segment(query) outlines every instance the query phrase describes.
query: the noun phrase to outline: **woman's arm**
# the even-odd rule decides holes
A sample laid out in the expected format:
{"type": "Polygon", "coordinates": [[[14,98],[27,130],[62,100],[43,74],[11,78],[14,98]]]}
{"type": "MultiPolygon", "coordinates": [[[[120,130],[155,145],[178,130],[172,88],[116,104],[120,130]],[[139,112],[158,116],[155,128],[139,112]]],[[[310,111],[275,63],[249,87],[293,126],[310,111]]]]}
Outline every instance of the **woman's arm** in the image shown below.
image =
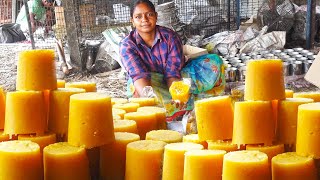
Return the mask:
{"type": "Polygon", "coordinates": [[[150,80],[144,78],[140,78],[142,79],[139,79],[135,81],[134,82],[135,92],[135,96],[138,97],[142,97],[143,95],[143,88],[147,86],[151,86],[151,84],[150,80]]]}
{"type": "Polygon", "coordinates": [[[141,57],[135,44],[127,38],[120,43],[120,55],[121,61],[129,75],[132,79],[134,83],[135,91],[134,96],[139,97],[143,95],[142,91],[145,86],[151,86],[151,75],[141,57]]]}

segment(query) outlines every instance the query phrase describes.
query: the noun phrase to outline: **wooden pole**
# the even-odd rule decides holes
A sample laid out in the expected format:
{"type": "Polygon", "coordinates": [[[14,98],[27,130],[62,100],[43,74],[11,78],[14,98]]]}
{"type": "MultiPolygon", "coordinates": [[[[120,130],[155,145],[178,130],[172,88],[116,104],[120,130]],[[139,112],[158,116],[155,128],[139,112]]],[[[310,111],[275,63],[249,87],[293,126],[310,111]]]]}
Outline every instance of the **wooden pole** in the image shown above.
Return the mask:
{"type": "Polygon", "coordinates": [[[315,31],[315,15],[316,1],[314,0],[307,0],[307,14],[306,31],[306,48],[309,49],[313,48],[315,31]]]}
{"type": "Polygon", "coordinates": [[[63,3],[65,17],[66,25],[67,41],[69,46],[70,54],[71,65],[73,69],[83,71],[82,66],[81,60],[80,47],[79,36],[77,30],[81,27],[77,27],[76,20],[76,14],[75,14],[78,7],[76,7],[74,0],[64,0],[63,3]]]}
{"type": "Polygon", "coordinates": [[[32,29],[31,24],[29,10],[28,4],[28,0],[23,0],[25,6],[25,10],[28,24],[29,34],[31,42],[32,48],[33,49],[35,49],[35,43],[32,29]]]}

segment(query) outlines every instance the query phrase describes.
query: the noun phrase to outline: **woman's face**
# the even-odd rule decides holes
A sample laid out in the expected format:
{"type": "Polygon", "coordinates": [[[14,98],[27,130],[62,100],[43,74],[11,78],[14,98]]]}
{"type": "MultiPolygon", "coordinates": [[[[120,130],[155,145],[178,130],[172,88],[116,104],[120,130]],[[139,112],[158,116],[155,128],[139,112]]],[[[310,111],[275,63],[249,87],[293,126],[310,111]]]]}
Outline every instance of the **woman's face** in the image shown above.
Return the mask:
{"type": "Polygon", "coordinates": [[[131,20],[133,24],[133,25],[137,30],[138,32],[145,33],[150,33],[155,31],[156,24],[157,20],[157,13],[152,10],[148,5],[144,3],[141,3],[137,5],[134,10],[132,19],[131,20]]]}

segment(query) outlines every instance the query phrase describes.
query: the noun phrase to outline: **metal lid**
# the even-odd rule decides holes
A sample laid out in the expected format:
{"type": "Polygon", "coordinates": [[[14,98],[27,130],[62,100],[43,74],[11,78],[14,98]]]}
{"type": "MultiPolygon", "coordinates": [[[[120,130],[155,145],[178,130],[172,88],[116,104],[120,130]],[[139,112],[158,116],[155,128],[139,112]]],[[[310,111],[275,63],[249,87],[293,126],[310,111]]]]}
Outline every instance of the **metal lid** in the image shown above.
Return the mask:
{"type": "Polygon", "coordinates": [[[299,52],[293,51],[294,52],[290,52],[289,55],[294,56],[299,54],[299,52]]]}
{"type": "Polygon", "coordinates": [[[304,49],[300,47],[292,49],[297,52],[300,52],[304,49]]]}
{"type": "Polygon", "coordinates": [[[300,53],[304,55],[308,54],[309,53],[311,52],[308,50],[302,50],[300,53]]]}
{"type": "Polygon", "coordinates": [[[309,59],[305,57],[302,57],[298,60],[303,61],[307,61],[309,59]]]}
{"type": "Polygon", "coordinates": [[[284,52],[288,53],[293,52],[295,51],[292,49],[285,49],[284,52]]]}

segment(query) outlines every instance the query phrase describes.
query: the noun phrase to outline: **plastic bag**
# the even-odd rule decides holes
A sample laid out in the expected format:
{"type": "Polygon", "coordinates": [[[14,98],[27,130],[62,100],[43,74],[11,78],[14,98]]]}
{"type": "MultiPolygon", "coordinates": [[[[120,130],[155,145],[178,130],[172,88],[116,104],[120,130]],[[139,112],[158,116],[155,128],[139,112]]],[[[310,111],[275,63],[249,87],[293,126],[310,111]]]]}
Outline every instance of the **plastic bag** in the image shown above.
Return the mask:
{"type": "Polygon", "coordinates": [[[156,94],[154,92],[153,88],[150,86],[145,86],[144,88],[143,86],[142,93],[141,97],[148,98],[156,98],[156,94]]]}
{"type": "Polygon", "coordinates": [[[20,26],[21,25],[12,23],[10,24],[6,24],[0,25],[0,43],[12,43],[22,41],[26,39],[25,35],[23,33],[20,28],[20,26]]]}
{"type": "Polygon", "coordinates": [[[217,55],[215,54],[208,54],[206,55],[200,56],[196,58],[191,61],[182,69],[181,73],[183,78],[190,78],[191,80],[191,90],[190,88],[191,93],[195,94],[199,94],[213,89],[214,87],[223,86],[225,85],[224,72],[223,62],[221,58],[217,55]]]}

